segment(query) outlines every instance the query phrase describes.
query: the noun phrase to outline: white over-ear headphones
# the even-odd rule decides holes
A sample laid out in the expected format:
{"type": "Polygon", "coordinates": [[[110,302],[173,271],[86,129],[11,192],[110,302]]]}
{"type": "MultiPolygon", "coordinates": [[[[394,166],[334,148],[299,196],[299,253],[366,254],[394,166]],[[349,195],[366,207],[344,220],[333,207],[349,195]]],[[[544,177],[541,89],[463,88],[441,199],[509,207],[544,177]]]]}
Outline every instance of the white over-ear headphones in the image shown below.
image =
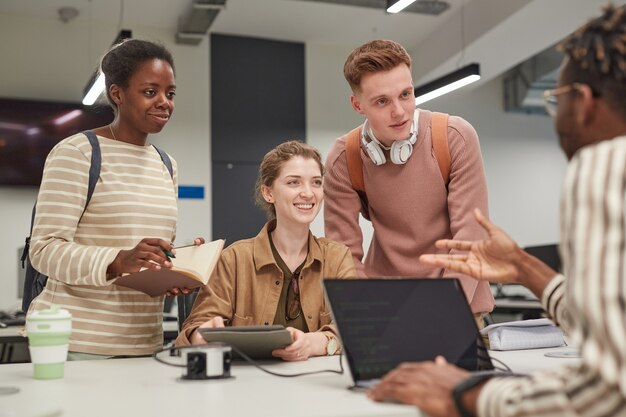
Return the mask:
{"type": "Polygon", "coordinates": [[[386,158],[383,149],[390,151],[390,158],[392,163],[399,165],[405,164],[408,160],[413,150],[413,145],[415,144],[417,136],[417,125],[418,113],[416,112],[413,119],[410,135],[407,139],[394,141],[390,147],[386,147],[378,141],[373,132],[369,127],[369,123],[367,119],[363,125],[361,131],[361,142],[366,152],[374,164],[378,166],[386,163],[386,158]],[[368,142],[367,138],[372,139],[368,142]]]}

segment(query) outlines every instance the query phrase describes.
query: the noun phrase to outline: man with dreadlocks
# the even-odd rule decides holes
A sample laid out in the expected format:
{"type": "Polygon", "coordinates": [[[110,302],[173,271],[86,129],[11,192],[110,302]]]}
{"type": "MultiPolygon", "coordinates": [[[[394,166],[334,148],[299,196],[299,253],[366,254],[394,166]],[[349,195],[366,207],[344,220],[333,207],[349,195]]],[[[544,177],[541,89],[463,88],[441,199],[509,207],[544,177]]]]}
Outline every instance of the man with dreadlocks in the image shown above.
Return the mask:
{"type": "Polygon", "coordinates": [[[626,8],[608,5],[601,17],[592,20],[567,38],[560,46],[566,57],[561,68],[558,88],[545,92],[547,110],[555,116],[555,127],[569,162],[562,192],[561,253],[565,275],[558,274],[539,260],[525,253],[514,241],[476,210],[475,217],[489,235],[489,239],[481,241],[442,240],[437,242],[437,247],[468,251],[465,255],[422,255],[420,261],[471,275],[478,279],[495,282],[524,284],[539,297],[549,315],[567,331],[581,350],[582,359],[579,364],[521,376],[500,376],[473,374],[450,364],[440,357],[431,362],[404,364],[390,372],[368,395],[378,401],[392,400],[415,405],[431,416],[587,416],[626,416],[626,8]]]}

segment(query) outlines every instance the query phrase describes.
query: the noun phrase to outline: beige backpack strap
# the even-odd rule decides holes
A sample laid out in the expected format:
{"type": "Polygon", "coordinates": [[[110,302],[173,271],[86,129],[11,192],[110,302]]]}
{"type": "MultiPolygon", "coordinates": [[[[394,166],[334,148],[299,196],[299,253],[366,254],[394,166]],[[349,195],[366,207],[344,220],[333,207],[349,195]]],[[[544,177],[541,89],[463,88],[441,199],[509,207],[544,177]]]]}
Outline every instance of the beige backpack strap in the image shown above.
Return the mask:
{"type": "Polygon", "coordinates": [[[443,179],[446,187],[448,186],[451,169],[451,159],[449,149],[447,133],[449,114],[434,112],[432,114],[431,126],[432,136],[432,144],[435,156],[443,179]]]}
{"type": "Polygon", "coordinates": [[[347,166],[352,186],[352,188],[358,192],[364,192],[364,184],[362,162],[360,154],[360,146],[359,141],[360,139],[361,125],[348,133],[346,140],[346,152],[347,166]]]}

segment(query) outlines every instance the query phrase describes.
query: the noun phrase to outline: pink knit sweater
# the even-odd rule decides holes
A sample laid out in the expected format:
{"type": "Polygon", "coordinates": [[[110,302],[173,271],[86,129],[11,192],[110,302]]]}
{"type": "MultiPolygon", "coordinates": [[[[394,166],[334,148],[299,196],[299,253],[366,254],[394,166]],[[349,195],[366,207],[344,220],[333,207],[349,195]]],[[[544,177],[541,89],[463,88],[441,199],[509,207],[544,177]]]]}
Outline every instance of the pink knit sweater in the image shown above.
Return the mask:
{"type": "Polygon", "coordinates": [[[325,190],[325,236],[345,244],[351,249],[359,276],[371,277],[459,277],[473,312],[488,312],[493,309],[494,300],[487,282],[480,282],[468,276],[431,267],[418,262],[418,256],[427,253],[443,253],[435,247],[435,240],[447,238],[466,240],[484,239],[487,235],[473,217],[473,208],[479,208],[486,216],[488,212],[486,183],[477,133],[469,123],[460,117],[450,116],[448,130],[451,164],[450,180],[447,192],[432,149],[431,132],[431,112],[419,110],[418,136],[411,156],[406,165],[396,165],[390,162],[376,167],[366,154],[361,151],[365,189],[369,203],[369,216],[374,232],[367,256],[363,262],[363,235],[357,219],[362,206],[357,193],[352,189],[346,163],[345,144],[346,136],[339,138],[331,150],[326,161],[325,190]]]}

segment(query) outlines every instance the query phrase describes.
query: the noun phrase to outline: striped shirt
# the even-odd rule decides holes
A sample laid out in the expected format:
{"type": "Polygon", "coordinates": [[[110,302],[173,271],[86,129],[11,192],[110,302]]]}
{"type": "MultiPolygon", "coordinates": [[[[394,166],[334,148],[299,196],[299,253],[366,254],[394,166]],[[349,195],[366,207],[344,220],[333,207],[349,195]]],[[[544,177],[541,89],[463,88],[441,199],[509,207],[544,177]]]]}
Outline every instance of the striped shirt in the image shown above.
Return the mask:
{"type": "Polygon", "coordinates": [[[580,348],[583,357],[580,365],[541,372],[522,378],[499,378],[488,381],[478,399],[479,416],[626,416],[626,136],[585,147],[579,151],[569,164],[562,195],[561,245],[560,249],[566,278],[558,274],[543,291],[542,302],[547,311],[565,329],[580,348]]]}
{"type": "Polygon", "coordinates": [[[163,297],[152,298],[140,292],[115,285],[106,271],[121,249],[132,249],[142,238],[151,237],[174,241],[177,216],[177,191],[176,162],[172,159],[174,182],[156,150],[150,145],[138,146],[98,136],[102,157],[100,176],[90,202],[81,218],[86,199],[92,147],[84,134],[77,134],[62,141],[54,147],[48,156],[38,197],[30,251],[31,261],[36,269],[49,276],[46,288],[32,303],[29,312],[47,308],[54,303],[72,312],[72,328],[69,351],[105,355],[149,355],[162,347],[162,315],[163,297]]]}

